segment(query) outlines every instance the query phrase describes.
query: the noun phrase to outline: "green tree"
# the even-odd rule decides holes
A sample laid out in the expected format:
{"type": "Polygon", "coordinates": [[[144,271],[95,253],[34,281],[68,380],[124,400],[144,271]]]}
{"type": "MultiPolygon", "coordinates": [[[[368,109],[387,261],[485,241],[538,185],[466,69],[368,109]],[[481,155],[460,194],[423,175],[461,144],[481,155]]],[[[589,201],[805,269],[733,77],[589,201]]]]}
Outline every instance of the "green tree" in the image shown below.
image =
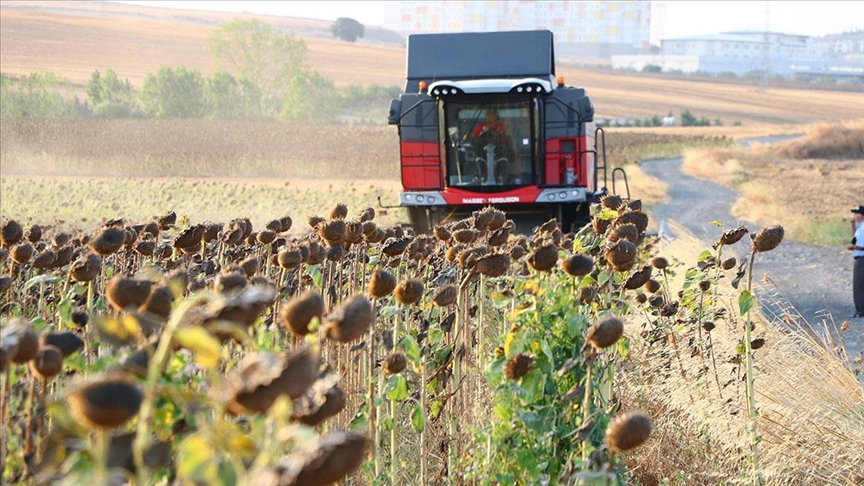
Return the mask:
{"type": "Polygon", "coordinates": [[[299,75],[293,78],[290,86],[283,99],[283,108],[279,117],[284,120],[301,121],[314,121],[319,122],[335,120],[341,112],[340,107],[340,98],[332,81],[313,71],[299,75]]]}
{"type": "Polygon", "coordinates": [[[97,69],[93,72],[86,86],[86,92],[92,104],[95,105],[103,102],[124,103],[134,103],[134,94],[132,86],[128,79],[120,80],[116,71],[109,68],[102,75],[97,69]]]}
{"type": "Polygon", "coordinates": [[[93,107],[93,115],[99,118],[124,118],[138,115],[134,90],[128,78],[121,81],[115,70],[109,68],[103,74],[96,70],[91,74],[86,86],[86,92],[93,107]]]}
{"type": "Polygon", "coordinates": [[[680,114],[680,122],[681,126],[697,126],[697,120],[695,116],[687,110],[686,110],[680,114]]]}
{"type": "Polygon", "coordinates": [[[261,114],[260,109],[260,92],[254,84],[245,78],[238,80],[225,71],[218,71],[212,77],[205,79],[204,90],[204,96],[210,116],[215,118],[232,119],[258,118],[261,114]]]}
{"type": "Polygon", "coordinates": [[[206,112],[207,106],[204,98],[203,79],[200,73],[196,70],[188,70],[182,66],[172,68],[163,66],[155,74],[148,74],[145,79],[140,98],[144,111],[148,116],[158,118],[191,118],[203,116],[206,112]]]}
{"type": "Polygon", "coordinates": [[[68,102],[61,92],[60,87],[64,81],[53,73],[47,72],[35,72],[20,77],[16,80],[5,74],[0,74],[0,118],[46,118],[53,119],[74,117],[76,113],[74,102],[68,102]]]}
{"type": "Polygon", "coordinates": [[[236,70],[239,78],[248,80],[260,90],[261,98],[261,110],[265,115],[278,114],[281,110],[280,101],[288,90],[293,78],[309,71],[306,43],[301,40],[281,33],[269,24],[263,23],[256,19],[239,19],[222,25],[210,33],[207,40],[207,49],[214,57],[219,67],[226,65],[236,70]]]}
{"type": "Polygon", "coordinates": [[[336,38],[350,42],[356,42],[357,39],[363,37],[365,33],[365,26],[353,18],[340,17],[331,25],[331,33],[336,38]]]}

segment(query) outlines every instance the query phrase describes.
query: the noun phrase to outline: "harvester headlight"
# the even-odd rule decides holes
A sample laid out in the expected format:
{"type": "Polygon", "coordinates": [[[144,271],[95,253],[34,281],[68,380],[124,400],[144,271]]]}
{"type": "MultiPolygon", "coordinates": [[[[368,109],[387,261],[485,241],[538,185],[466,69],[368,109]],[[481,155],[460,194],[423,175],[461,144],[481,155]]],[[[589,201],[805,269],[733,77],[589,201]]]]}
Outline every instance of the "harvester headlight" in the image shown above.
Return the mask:
{"type": "Polygon", "coordinates": [[[417,201],[419,202],[423,202],[425,198],[423,195],[417,195],[417,201]]]}
{"type": "Polygon", "coordinates": [[[521,93],[523,91],[523,87],[522,86],[518,86],[520,87],[517,87],[517,92],[521,93]]]}
{"type": "Polygon", "coordinates": [[[566,199],[567,196],[566,191],[560,191],[558,195],[559,199],[566,199]]]}

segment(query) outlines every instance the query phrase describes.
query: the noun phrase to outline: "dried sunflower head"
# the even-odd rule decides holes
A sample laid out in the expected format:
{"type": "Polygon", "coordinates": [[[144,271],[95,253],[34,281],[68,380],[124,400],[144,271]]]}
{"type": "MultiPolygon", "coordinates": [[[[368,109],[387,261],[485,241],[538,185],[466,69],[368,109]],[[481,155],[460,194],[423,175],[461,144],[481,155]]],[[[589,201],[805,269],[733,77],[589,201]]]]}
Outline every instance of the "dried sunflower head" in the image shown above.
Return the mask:
{"type": "Polygon", "coordinates": [[[614,316],[606,316],[595,322],[593,326],[589,329],[586,339],[589,344],[596,349],[603,349],[614,345],[622,337],[624,327],[622,321],[618,318],[614,316]]]}
{"type": "Polygon", "coordinates": [[[66,398],[74,417],[85,427],[92,430],[102,430],[111,429],[121,426],[137,414],[143,399],[143,392],[135,382],[121,374],[110,374],[90,380],[72,391],[66,398]]]}
{"type": "Polygon", "coordinates": [[[778,224],[770,227],[764,228],[755,235],[752,240],[752,244],[753,252],[767,252],[773,250],[782,242],[784,235],[784,228],[778,224]]]}
{"type": "Polygon", "coordinates": [[[530,371],[535,359],[535,358],[524,353],[519,353],[508,360],[505,365],[504,371],[508,379],[516,380],[526,375],[530,371]]]}
{"type": "Polygon", "coordinates": [[[608,427],[605,434],[605,442],[610,451],[614,453],[630,450],[644,443],[650,436],[652,429],[652,424],[649,417],[646,413],[639,411],[633,411],[622,413],[613,418],[608,427]]]}

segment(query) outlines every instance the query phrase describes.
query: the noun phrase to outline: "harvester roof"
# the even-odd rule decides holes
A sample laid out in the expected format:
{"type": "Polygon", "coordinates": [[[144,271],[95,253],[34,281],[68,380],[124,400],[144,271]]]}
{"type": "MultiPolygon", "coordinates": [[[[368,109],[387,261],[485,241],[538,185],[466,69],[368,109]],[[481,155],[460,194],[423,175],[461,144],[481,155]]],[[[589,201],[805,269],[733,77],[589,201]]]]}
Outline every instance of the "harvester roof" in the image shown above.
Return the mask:
{"type": "Polygon", "coordinates": [[[438,80],[490,79],[513,78],[534,78],[549,79],[555,75],[553,40],[552,32],[547,30],[526,31],[428,34],[413,34],[408,36],[407,75],[406,92],[417,92],[420,80],[430,84],[438,80]]]}

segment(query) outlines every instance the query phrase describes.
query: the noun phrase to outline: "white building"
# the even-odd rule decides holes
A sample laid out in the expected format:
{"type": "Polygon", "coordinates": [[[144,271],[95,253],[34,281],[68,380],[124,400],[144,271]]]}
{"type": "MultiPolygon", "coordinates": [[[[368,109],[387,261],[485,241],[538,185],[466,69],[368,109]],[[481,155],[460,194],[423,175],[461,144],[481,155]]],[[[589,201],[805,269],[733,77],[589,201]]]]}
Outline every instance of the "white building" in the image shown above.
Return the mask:
{"type": "Polygon", "coordinates": [[[652,55],[617,55],[612,57],[612,68],[642,70],[649,65],[658,66],[664,71],[680,71],[686,73],[701,72],[715,74],[731,73],[737,75],[766,72],[773,75],[790,76],[798,74],[864,77],[864,64],[855,58],[845,59],[835,53],[845,48],[854,51],[857,42],[820,41],[808,36],[770,32],[748,31],[734,31],[723,33],[662,40],[660,52],[652,55]]]}
{"type": "Polygon", "coordinates": [[[646,0],[592,2],[559,0],[514,0],[510,1],[471,0],[467,1],[397,1],[385,2],[385,26],[403,35],[414,33],[469,32],[546,29],[554,33],[556,54],[560,57],[585,58],[607,58],[613,54],[647,52],[650,46],[651,2],[646,0]]]}

